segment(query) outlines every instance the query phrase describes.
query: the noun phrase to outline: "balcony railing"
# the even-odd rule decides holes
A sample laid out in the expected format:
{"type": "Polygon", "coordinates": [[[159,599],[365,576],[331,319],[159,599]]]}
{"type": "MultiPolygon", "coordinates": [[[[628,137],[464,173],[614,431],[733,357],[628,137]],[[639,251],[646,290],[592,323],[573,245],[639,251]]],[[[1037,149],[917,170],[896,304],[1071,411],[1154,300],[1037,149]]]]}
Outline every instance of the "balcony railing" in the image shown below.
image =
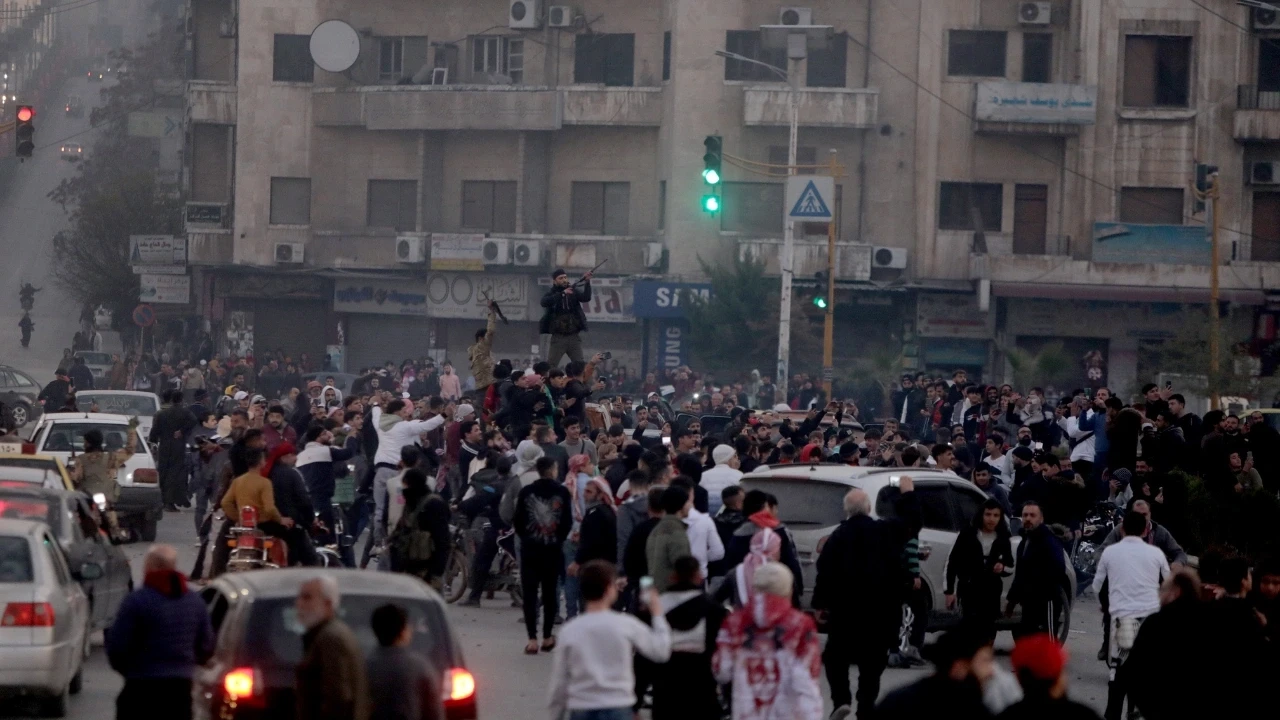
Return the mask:
{"type": "Polygon", "coordinates": [[[1239,85],[1237,93],[1237,110],[1280,110],[1280,90],[1261,90],[1255,85],[1239,85]]]}

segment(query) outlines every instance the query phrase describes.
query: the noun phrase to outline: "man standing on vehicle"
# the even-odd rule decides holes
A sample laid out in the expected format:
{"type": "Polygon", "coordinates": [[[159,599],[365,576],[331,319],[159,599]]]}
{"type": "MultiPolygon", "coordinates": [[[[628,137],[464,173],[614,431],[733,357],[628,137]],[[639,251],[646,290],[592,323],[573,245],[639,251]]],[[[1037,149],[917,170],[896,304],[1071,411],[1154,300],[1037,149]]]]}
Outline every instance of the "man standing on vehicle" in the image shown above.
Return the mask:
{"type": "Polygon", "coordinates": [[[297,618],[305,629],[302,639],[304,655],[296,667],[296,717],[300,720],[368,720],[370,713],[368,683],[363,655],[353,632],[337,615],[341,592],[332,576],[322,575],[301,585],[295,603],[297,618]]]}
{"type": "Polygon", "coordinates": [[[177,552],[172,546],[154,545],[144,559],[144,584],[124,599],[111,626],[105,635],[106,652],[111,667],[125,677],[124,686],[116,700],[116,718],[149,717],[186,720],[192,717],[192,674],[213,655],[215,636],[207,609],[199,596],[188,591],[186,577],[176,570],[177,552]]]}
{"type": "Polygon", "coordinates": [[[1042,632],[1057,636],[1056,617],[1056,604],[1062,592],[1062,583],[1065,576],[1064,552],[1061,543],[1045,523],[1043,513],[1038,501],[1028,500],[1022,505],[1022,540],[1017,549],[1016,572],[1006,598],[1005,615],[1011,617],[1014,607],[1021,605],[1023,610],[1020,626],[1015,634],[1019,636],[1042,632]]]}
{"type": "Polygon", "coordinates": [[[186,461],[187,435],[198,424],[195,418],[182,404],[182,391],[162,390],[162,400],[166,400],[171,404],[156,415],[148,440],[158,445],[155,461],[166,511],[177,512],[178,506],[189,507],[187,486],[186,461]]]}
{"type": "Polygon", "coordinates": [[[591,279],[593,274],[589,271],[583,275],[580,288],[575,287],[563,269],[557,268],[552,273],[553,284],[541,299],[541,306],[546,310],[540,322],[539,333],[551,335],[547,361],[556,366],[566,353],[572,361],[584,362],[580,333],[587,330],[586,316],[581,304],[592,299],[591,279]]]}

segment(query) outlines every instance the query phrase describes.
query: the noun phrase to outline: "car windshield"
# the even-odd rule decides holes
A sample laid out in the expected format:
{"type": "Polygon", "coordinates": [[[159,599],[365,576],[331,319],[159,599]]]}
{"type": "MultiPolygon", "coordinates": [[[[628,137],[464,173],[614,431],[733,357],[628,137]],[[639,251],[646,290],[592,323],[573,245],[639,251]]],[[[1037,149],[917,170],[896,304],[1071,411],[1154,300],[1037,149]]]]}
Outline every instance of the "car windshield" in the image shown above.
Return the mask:
{"type": "MultiPolygon", "coordinates": [[[[434,667],[442,670],[455,666],[450,632],[440,606],[429,602],[365,595],[344,595],[341,599],[339,617],[352,629],[363,652],[366,656],[378,646],[371,625],[372,613],[380,606],[393,602],[406,610],[414,633],[412,647],[431,661],[434,667]]],[[[244,661],[249,663],[293,667],[301,660],[303,648],[302,636],[306,630],[298,620],[293,598],[263,600],[255,602],[245,637],[244,661]]]]}
{"type": "Polygon", "coordinates": [[[0,536],[0,584],[7,583],[28,583],[33,581],[33,566],[28,543],[25,537],[0,536]]]}
{"type": "Polygon", "coordinates": [[[157,399],[153,397],[142,395],[81,393],[77,397],[77,403],[80,408],[96,406],[95,412],[124,415],[129,417],[136,416],[151,417],[156,415],[159,409],[157,399]]]}
{"type": "MultiPolygon", "coordinates": [[[[77,356],[83,358],[86,364],[101,365],[108,365],[112,364],[112,358],[109,353],[85,351],[77,352],[77,356]]],[[[68,149],[80,149],[81,145],[77,143],[71,143],[67,145],[68,149]]]]}
{"type": "MultiPolygon", "coordinates": [[[[105,451],[113,451],[123,448],[126,440],[128,429],[125,425],[87,422],[65,422],[54,424],[48,431],[40,451],[45,452],[84,452],[84,434],[90,430],[96,429],[103,433],[105,451]]],[[[144,452],[142,441],[139,437],[135,443],[134,452],[144,452]]]]}
{"type": "Polygon", "coordinates": [[[6,492],[0,488],[0,518],[7,519],[34,520],[48,524],[56,537],[60,535],[61,523],[59,519],[59,505],[56,499],[51,499],[40,497],[34,497],[28,494],[12,492],[6,492]]]}
{"type": "Polygon", "coordinates": [[[796,530],[813,529],[837,525],[845,519],[843,511],[843,497],[852,488],[848,485],[802,479],[774,478],[759,478],[748,476],[743,478],[742,484],[749,490],[761,490],[778,497],[778,517],[782,523],[796,530]]]}

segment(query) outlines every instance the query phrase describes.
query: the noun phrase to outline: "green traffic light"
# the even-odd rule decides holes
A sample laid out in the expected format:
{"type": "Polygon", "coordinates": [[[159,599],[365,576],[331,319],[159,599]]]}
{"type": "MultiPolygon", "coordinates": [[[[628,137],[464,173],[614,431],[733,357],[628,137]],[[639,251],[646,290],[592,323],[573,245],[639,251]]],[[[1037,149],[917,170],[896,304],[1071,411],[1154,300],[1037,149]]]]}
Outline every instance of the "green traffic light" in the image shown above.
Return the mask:
{"type": "Polygon", "coordinates": [[[705,212],[711,213],[715,213],[719,212],[721,205],[720,198],[715,195],[707,195],[702,197],[702,207],[705,212]]]}
{"type": "Polygon", "coordinates": [[[816,296],[813,300],[813,304],[820,309],[826,309],[828,304],[826,298],[822,296],[816,296]]]}
{"type": "Polygon", "coordinates": [[[712,168],[704,171],[703,176],[706,183],[710,185],[715,185],[719,184],[721,179],[718,171],[712,168]]]}

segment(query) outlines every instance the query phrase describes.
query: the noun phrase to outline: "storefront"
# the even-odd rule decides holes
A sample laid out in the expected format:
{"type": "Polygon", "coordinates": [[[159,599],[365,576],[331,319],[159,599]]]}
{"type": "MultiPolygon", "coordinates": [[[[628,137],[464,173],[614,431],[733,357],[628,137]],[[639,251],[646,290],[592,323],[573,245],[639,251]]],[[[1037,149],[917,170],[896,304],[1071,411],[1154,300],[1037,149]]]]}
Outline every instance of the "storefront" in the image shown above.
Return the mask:
{"type": "Polygon", "coordinates": [[[407,358],[417,358],[428,353],[432,345],[432,328],[428,317],[427,297],[420,280],[381,278],[341,278],[333,282],[333,308],[343,324],[345,372],[357,372],[364,367],[379,366],[389,360],[398,364],[407,358]]]}
{"type": "Polygon", "coordinates": [[[296,359],[305,353],[319,366],[329,342],[337,338],[337,325],[329,301],[328,280],[315,276],[293,277],[264,272],[220,277],[216,282],[216,298],[222,301],[222,332],[219,340],[222,351],[242,355],[251,352],[256,355],[268,350],[281,350],[296,359]]]}
{"type": "Polygon", "coordinates": [[[919,368],[928,374],[949,377],[955,370],[964,369],[972,380],[989,380],[992,367],[990,361],[991,343],[995,330],[995,312],[980,310],[975,293],[930,293],[920,292],[916,299],[916,333],[919,339],[919,368]]]}

